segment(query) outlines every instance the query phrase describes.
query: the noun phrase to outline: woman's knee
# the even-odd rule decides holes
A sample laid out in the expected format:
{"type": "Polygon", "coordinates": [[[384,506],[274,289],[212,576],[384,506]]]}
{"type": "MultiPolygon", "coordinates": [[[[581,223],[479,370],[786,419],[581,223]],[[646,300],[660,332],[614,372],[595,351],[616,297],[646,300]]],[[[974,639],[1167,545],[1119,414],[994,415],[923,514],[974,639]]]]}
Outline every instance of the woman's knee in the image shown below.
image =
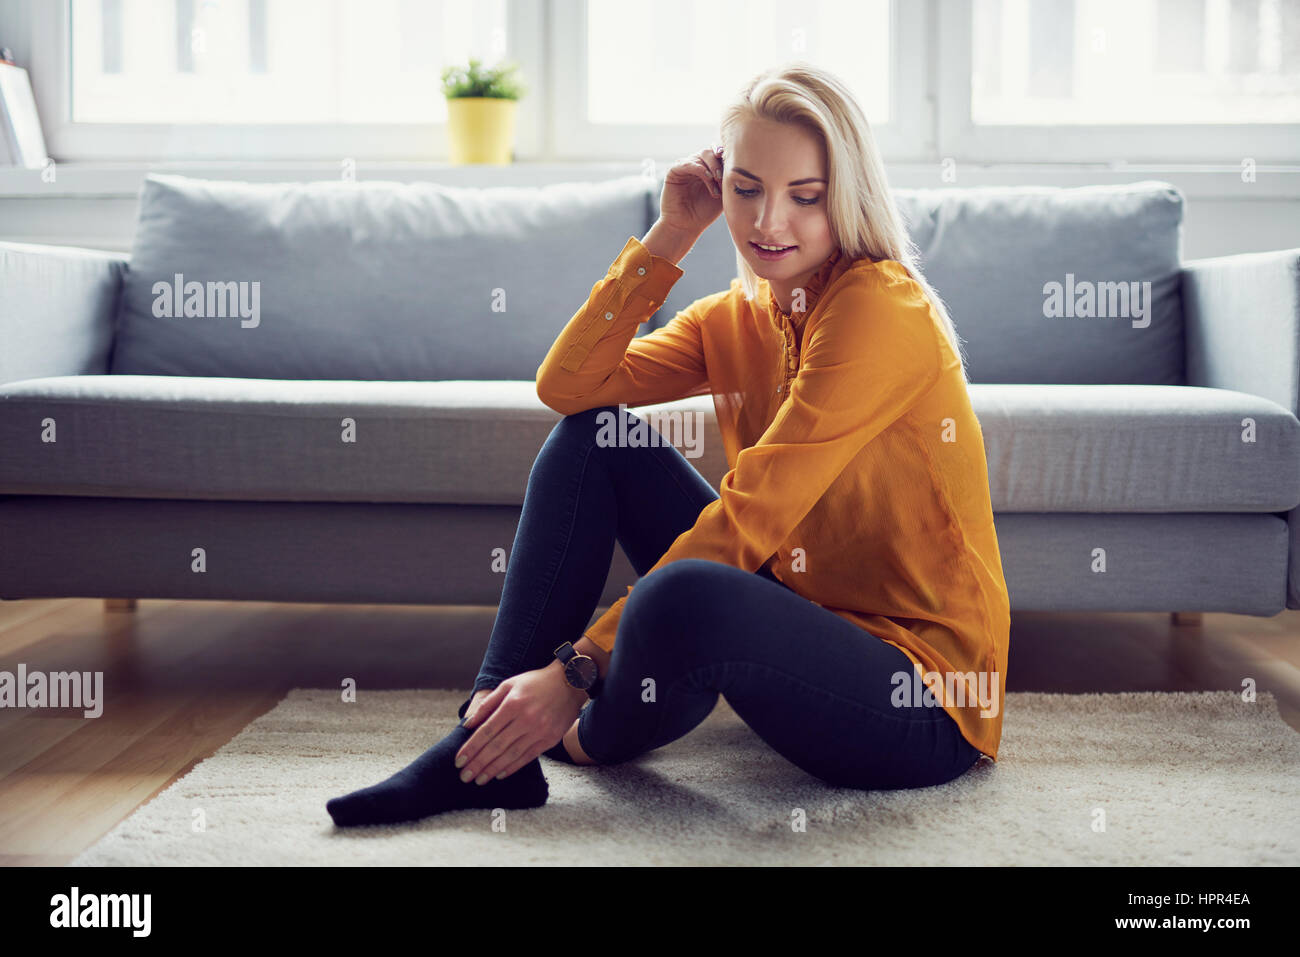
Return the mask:
{"type": "Polygon", "coordinates": [[[598,429],[597,416],[603,411],[608,412],[611,407],[598,407],[562,417],[553,427],[540,449],[530,469],[529,482],[540,481],[542,476],[555,476],[557,468],[564,474],[584,465],[589,451],[597,445],[596,437],[598,429]]]}
{"type": "MultiPolygon", "coordinates": [[[[618,435],[617,417],[620,413],[619,407],[606,405],[596,407],[562,417],[554,426],[541,448],[537,457],[538,462],[554,457],[567,464],[583,461],[587,452],[608,445],[601,437],[611,429],[618,435]]],[[[623,415],[631,415],[624,410],[623,415]]]]}
{"type": "Polygon", "coordinates": [[[651,634],[657,642],[711,632],[725,626],[734,616],[734,603],[729,603],[719,581],[719,570],[729,567],[704,559],[687,558],[674,561],[640,578],[634,585],[624,608],[623,617],[634,623],[636,634],[651,634]]]}

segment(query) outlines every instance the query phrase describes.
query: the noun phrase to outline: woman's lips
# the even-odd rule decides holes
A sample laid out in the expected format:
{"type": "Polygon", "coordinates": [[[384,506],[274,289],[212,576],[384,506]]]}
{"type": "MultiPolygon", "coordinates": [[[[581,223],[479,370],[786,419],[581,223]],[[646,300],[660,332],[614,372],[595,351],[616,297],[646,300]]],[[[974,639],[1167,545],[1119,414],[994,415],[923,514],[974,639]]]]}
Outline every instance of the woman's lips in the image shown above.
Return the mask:
{"type": "Polygon", "coordinates": [[[778,251],[771,251],[763,248],[757,244],[751,241],[750,243],[751,247],[760,258],[766,260],[778,260],[788,255],[799,247],[796,246],[790,246],[778,251]]]}

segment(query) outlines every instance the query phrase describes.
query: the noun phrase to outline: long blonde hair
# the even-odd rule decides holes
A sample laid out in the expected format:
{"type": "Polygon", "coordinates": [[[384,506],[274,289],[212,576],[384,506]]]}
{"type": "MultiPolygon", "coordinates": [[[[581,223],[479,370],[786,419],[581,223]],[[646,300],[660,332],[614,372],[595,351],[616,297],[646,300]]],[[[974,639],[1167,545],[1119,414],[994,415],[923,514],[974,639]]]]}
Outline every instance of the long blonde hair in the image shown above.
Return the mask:
{"type": "MultiPolygon", "coordinates": [[[[737,131],[752,118],[800,125],[817,136],[825,146],[829,167],[827,213],[831,231],[846,258],[894,259],[903,265],[931,301],[952,347],[962,365],[963,378],[969,381],[963,346],[945,305],[918,267],[919,252],[894,204],[882,160],[867,120],[850,89],[832,73],[803,61],[793,61],[764,71],[750,81],[724,111],[720,128],[720,139],[729,166],[737,131]]],[[[757,297],[759,279],[738,249],[736,255],[738,277],[747,300],[757,297]]]]}

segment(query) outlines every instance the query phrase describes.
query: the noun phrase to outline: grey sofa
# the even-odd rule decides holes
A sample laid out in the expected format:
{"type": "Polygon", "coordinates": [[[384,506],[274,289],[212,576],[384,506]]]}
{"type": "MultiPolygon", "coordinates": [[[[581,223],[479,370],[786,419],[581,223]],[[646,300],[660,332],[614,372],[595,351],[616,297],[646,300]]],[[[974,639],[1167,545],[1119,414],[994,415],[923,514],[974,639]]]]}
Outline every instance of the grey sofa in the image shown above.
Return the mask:
{"type": "MultiPolygon", "coordinates": [[[[0,242],[0,599],[60,596],[497,604],[531,463],[559,415],[539,402],[533,377],[548,347],[629,238],[643,236],[656,217],[661,181],[643,176],[533,188],[462,189],[374,182],[255,185],[152,175],[144,183],[131,255],[0,242]]],[[[973,405],[984,431],[993,503],[1011,602],[1015,610],[1220,611],[1267,616],[1300,603],[1300,249],[1182,262],[1183,195],[1167,183],[1144,181],[1119,187],[896,190],[897,203],[967,346],[973,405]]],[[[721,218],[681,263],[686,273],[638,335],[650,334],[691,301],[728,287],[735,253],[721,218]]],[[[702,415],[705,439],[694,464],[717,487],[727,467],[709,395],[638,409],[702,415]]],[[[617,547],[603,601],[621,596],[637,575],[617,547]]]]}

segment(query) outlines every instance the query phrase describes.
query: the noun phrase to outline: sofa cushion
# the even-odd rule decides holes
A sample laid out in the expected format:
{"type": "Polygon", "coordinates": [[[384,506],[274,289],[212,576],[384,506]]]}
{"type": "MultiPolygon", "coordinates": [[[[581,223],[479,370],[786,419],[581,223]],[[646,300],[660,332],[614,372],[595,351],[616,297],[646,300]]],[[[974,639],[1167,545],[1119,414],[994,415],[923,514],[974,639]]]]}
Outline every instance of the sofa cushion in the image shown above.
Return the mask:
{"type": "Polygon", "coordinates": [[[150,174],[144,182],[110,370],[113,374],[318,379],[532,379],[557,334],[587,298],[629,236],[645,234],[649,179],[633,175],[601,182],[475,189],[375,181],[256,184],[150,174]]]}
{"type": "MultiPolygon", "coordinates": [[[[972,381],[994,383],[1126,383],[1172,385],[1185,383],[1180,254],[1183,197],[1176,187],[1156,180],[1115,186],[1057,187],[977,187],[894,190],[895,202],[920,253],[922,272],[946,305],[965,347],[972,381]],[[1120,298],[1121,281],[1142,294],[1135,304],[1150,308],[1144,316],[1120,298]],[[1060,284],[1061,318],[1048,318],[1050,283],[1060,284]],[[1077,307],[1091,296],[1110,317],[1082,317],[1077,307]],[[1127,305],[1129,316],[1114,316],[1127,305]]],[[[685,271],[655,318],[660,326],[695,299],[728,287],[736,272],[735,251],[726,222],[719,216],[680,265],[685,271]]],[[[658,190],[653,195],[652,213],[658,216],[658,190]]]]}
{"type": "MultiPolygon", "coordinates": [[[[301,381],[139,376],[75,376],[28,380],[0,387],[0,493],[211,499],[402,502],[521,505],[533,460],[559,416],[538,400],[532,382],[457,380],[434,382],[301,381]],[[54,419],[57,443],[41,441],[45,420],[54,419]]],[[[972,385],[972,401],[984,435],[995,511],[1283,511],[1300,504],[1300,420],[1268,400],[1236,392],[1191,387],[972,385]],[[1243,418],[1253,419],[1255,442],[1241,442],[1243,418]]],[[[636,408],[636,413],[667,434],[671,412],[695,431],[675,432],[677,446],[716,489],[728,468],[710,395],[636,408]]]]}
{"type": "Polygon", "coordinates": [[[1172,511],[1281,512],[1300,504],[1300,419],[1270,400],[1237,391],[1181,386],[1127,385],[1045,385],[971,384],[972,403],[983,433],[994,510],[1017,512],[1168,512],[1172,511]]]}
{"type": "MultiPolygon", "coordinates": [[[[372,381],[326,381],[112,375],[32,379],[0,387],[0,441],[9,453],[0,458],[0,493],[284,501],[353,501],[520,505],[535,456],[560,416],[538,400],[534,383],[520,380],[372,381]],[[58,442],[41,441],[47,419],[53,419],[58,442]]],[[[714,482],[726,472],[725,455],[707,395],[694,421],[707,432],[689,443],[705,451],[702,457],[683,451],[714,482]]]]}

